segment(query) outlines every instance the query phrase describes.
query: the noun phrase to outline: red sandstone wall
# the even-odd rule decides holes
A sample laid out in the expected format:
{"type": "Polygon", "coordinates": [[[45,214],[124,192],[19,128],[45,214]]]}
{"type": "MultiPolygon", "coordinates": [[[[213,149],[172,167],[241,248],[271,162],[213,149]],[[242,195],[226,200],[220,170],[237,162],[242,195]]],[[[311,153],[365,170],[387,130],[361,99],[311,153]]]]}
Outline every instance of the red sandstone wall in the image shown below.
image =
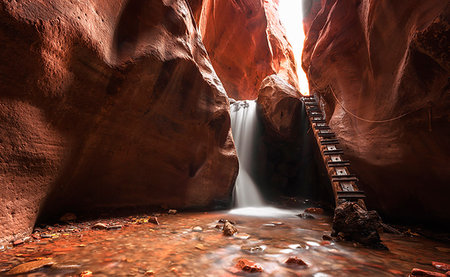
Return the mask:
{"type": "Polygon", "coordinates": [[[202,38],[213,65],[229,96],[236,99],[256,99],[260,85],[264,78],[275,73],[293,86],[298,87],[296,72],[296,66],[291,47],[284,34],[284,29],[280,23],[278,15],[278,1],[248,0],[233,1],[229,0],[189,0],[197,20],[202,38]]]}
{"type": "Polygon", "coordinates": [[[434,221],[450,219],[448,204],[450,172],[450,144],[449,113],[450,109],[449,84],[449,1],[433,0],[424,1],[416,0],[406,1],[390,0],[384,1],[356,0],[314,0],[305,2],[307,9],[304,24],[308,32],[303,55],[303,66],[308,75],[312,90],[320,95],[327,112],[327,120],[342,142],[367,195],[369,204],[388,216],[406,220],[427,220],[434,221]],[[405,114],[402,118],[386,122],[372,122],[369,120],[382,120],[395,118],[405,114]],[[332,91],[342,104],[337,103],[332,91]],[[369,121],[359,119],[350,113],[369,121]]]}
{"type": "Polygon", "coordinates": [[[228,201],[238,168],[237,159],[230,131],[229,105],[225,92],[210,63],[206,51],[196,30],[195,22],[185,1],[98,0],[77,2],[61,0],[35,1],[0,1],[0,109],[0,243],[31,231],[39,211],[46,213],[62,213],[67,210],[136,205],[166,205],[170,207],[212,206],[216,201],[228,201]]]}

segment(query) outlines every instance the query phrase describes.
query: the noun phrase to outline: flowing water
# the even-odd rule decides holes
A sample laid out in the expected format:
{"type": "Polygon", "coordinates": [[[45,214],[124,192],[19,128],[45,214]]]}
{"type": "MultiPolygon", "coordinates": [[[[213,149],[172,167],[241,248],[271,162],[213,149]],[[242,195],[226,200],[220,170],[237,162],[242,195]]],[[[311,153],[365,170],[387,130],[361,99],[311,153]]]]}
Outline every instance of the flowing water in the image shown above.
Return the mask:
{"type": "Polygon", "coordinates": [[[259,139],[257,131],[258,125],[258,120],[256,112],[256,101],[246,100],[241,101],[237,101],[231,105],[231,119],[232,131],[239,159],[239,173],[236,180],[233,196],[234,198],[235,206],[239,208],[244,207],[257,207],[264,206],[264,202],[251,174],[251,168],[254,162],[255,150],[254,148],[255,140],[259,139]]]}
{"type": "Polygon", "coordinates": [[[421,237],[407,237],[399,235],[385,234],[381,237],[390,250],[376,250],[353,246],[352,243],[340,243],[322,240],[323,234],[330,234],[331,220],[328,216],[316,216],[316,219],[303,219],[288,215],[274,218],[266,217],[253,217],[217,212],[215,213],[184,213],[158,216],[159,225],[149,223],[148,216],[140,216],[86,221],[56,226],[45,226],[37,231],[31,241],[0,252],[0,277],[17,265],[40,259],[52,259],[54,266],[38,269],[31,274],[22,276],[77,276],[84,271],[91,271],[94,276],[205,276],[272,276],[276,277],[307,276],[406,276],[414,266],[432,271],[431,261],[450,262],[450,246],[421,237]],[[243,258],[257,262],[263,267],[263,273],[246,274],[238,271],[235,266],[238,260],[243,258]],[[234,221],[239,232],[234,236],[226,238],[216,226],[221,218],[234,221]],[[284,262],[289,256],[297,256],[307,263],[308,267],[287,266],[284,262]],[[93,230],[92,226],[99,221],[107,225],[121,225],[122,229],[110,230],[93,230]]]}

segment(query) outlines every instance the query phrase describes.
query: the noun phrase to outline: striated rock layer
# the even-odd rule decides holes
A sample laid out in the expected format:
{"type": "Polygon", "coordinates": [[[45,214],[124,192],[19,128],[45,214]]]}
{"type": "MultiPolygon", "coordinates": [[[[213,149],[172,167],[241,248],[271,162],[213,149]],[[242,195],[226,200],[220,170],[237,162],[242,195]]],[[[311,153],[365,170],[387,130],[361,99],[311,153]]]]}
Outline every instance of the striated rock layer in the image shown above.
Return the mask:
{"type": "Polygon", "coordinates": [[[12,1],[2,0],[0,7],[0,118],[0,242],[30,232],[39,213],[61,213],[65,210],[85,210],[103,207],[114,207],[160,205],[174,207],[209,206],[229,199],[231,188],[238,170],[238,164],[230,130],[229,104],[224,90],[211,65],[186,1],[170,1],[160,0],[148,1],[132,0],[108,1],[102,0],[78,2],[60,0],[38,1],[12,1]]]}
{"type": "Polygon", "coordinates": [[[450,217],[448,202],[450,173],[449,112],[450,108],[449,79],[450,62],[448,45],[450,8],[448,1],[435,0],[423,1],[416,0],[408,1],[376,1],[310,0],[305,2],[306,16],[304,22],[307,37],[303,54],[303,66],[308,75],[312,90],[320,95],[330,125],[341,141],[368,197],[368,204],[391,218],[420,221],[447,222],[450,217]]]}
{"type": "Polygon", "coordinates": [[[203,41],[213,65],[229,96],[235,99],[256,99],[260,85],[264,78],[275,73],[293,86],[298,88],[298,82],[296,72],[296,65],[292,49],[286,38],[284,28],[279,21],[278,10],[278,1],[248,0],[235,1],[225,0],[189,0],[196,18],[203,41]]]}

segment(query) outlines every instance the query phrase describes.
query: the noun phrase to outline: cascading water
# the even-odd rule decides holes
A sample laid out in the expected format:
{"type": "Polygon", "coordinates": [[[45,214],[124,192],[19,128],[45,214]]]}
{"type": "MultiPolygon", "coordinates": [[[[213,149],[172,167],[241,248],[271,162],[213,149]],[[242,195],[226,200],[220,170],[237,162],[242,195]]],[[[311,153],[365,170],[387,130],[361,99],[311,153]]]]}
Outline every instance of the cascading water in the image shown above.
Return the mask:
{"type": "Polygon", "coordinates": [[[231,104],[231,119],[232,131],[239,159],[239,173],[237,177],[233,194],[235,206],[239,208],[244,207],[256,207],[263,206],[264,202],[256,185],[251,176],[251,168],[254,161],[254,143],[256,138],[257,128],[256,101],[246,100],[241,101],[237,101],[231,104]]]}

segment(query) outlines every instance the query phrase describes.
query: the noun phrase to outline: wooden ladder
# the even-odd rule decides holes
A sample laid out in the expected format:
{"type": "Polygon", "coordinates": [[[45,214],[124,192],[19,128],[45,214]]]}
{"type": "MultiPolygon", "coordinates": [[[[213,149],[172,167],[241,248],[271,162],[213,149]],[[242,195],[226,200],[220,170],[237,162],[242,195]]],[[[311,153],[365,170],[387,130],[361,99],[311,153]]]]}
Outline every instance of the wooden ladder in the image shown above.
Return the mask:
{"type": "Polygon", "coordinates": [[[322,159],[328,174],[328,177],[332,186],[336,206],[345,201],[358,202],[361,206],[365,208],[364,200],[365,196],[364,192],[360,190],[357,185],[358,179],[350,170],[350,162],[343,157],[344,151],[338,147],[339,141],[334,133],[327,123],[324,117],[321,109],[314,96],[306,96],[302,98],[304,103],[306,112],[308,118],[316,141],[319,148],[322,159]]]}

